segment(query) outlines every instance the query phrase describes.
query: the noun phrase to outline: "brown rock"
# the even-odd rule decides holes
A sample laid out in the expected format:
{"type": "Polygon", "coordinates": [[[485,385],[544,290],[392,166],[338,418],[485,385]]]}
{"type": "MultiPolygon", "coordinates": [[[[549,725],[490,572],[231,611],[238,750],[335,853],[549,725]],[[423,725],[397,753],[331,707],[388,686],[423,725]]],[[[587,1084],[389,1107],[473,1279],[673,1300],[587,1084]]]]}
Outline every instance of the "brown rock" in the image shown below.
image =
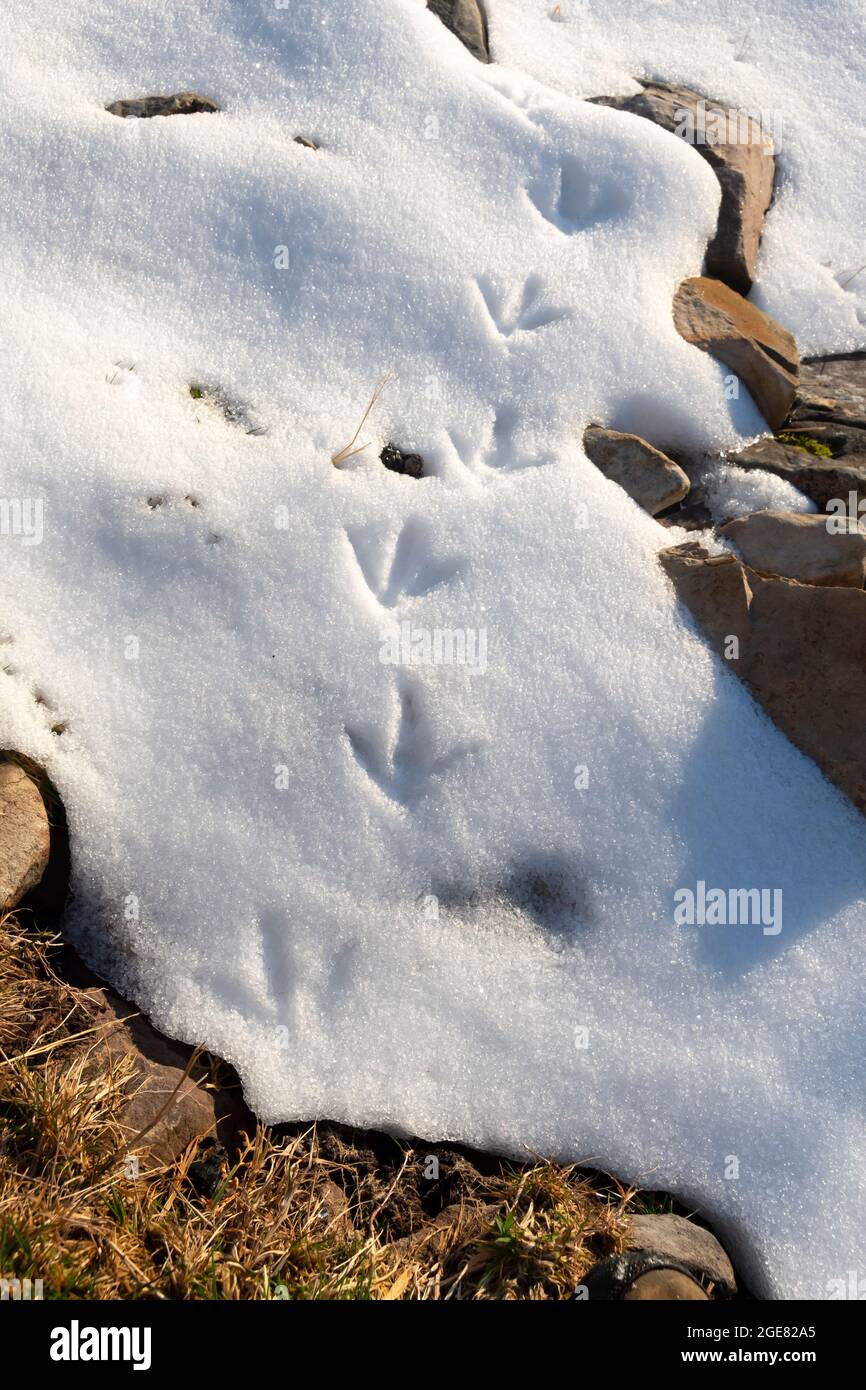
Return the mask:
{"type": "Polygon", "coordinates": [[[356,1232],[351,1217],[349,1201],[343,1189],[330,1179],[325,1179],[316,1187],[316,1196],[319,1202],[318,1215],[324,1229],[331,1235],[344,1242],[349,1242],[356,1232]]]}
{"type": "Polygon", "coordinates": [[[829,779],[847,795],[861,812],[866,812],[866,727],[861,714],[866,706],[866,591],[854,588],[807,585],[783,578],[765,578],[733,557],[711,558],[694,542],[662,552],[660,559],[683,602],[687,605],[717,651],[724,655],[728,635],[739,637],[739,656],[730,663],[775,723],[801,751],[814,760],[829,779]]]}
{"type": "Polygon", "coordinates": [[[678,527],[688,531],[696,531],[710,529],[713,525],[713,517],[699,486],[697,490],[690,493],[681,505],[657,518],[660,525],[667,527],[678,527]]]}
{"type": "Polygon", "coordinates": [[[743,380],[771,427],[777,429],[783,424],[795,400],[798,377],[799,359],[793,336],[749,302],[719,281],[699,276],[682,281],[674,297],[673,314],[675,326],[684,339],[712,355],[729,367],[743,380]]]}
{"type": "Polygon", "coordinates": [[[785,478],[825,510],[831,502],[843,501],[846,511],[853,498],[853,515],[861,504],[866,514],[866,352],[811,359],[801,364],[799,392],[781,438],[764,438],[740,452],[729,456],[727,461],[745,469],[760,468],[785,478]]]}
{"type": "Polygon", "coordinates": [[[866,580],[866,534],[849,521],[844,521],[845,530],[831,529],[828,523],[837,528],[834,518],[813,514],[762,511],[731,520],[719,529],[719,534],[733,542],[745,563],[760,574],[784,577],[811,584],[842,585],[862,589],[866,580]]]}
{"type": "MultiPolygon", "coordinates": [[[[738,453],[728,455],[725,461],[740,468],[765,470],[785,479],[816,503],[820,510],[825,510],[831,502],[841,499],[847,506],[850,494],[854,494],[855,509],[862,502],[866,511],[866,431],[846,430],[842,433],[839,427],[814,426],[800,431],[801,435],[840,450],[838,456],[822,457],[805,448],[770,437],[762,439],[738,453]]],[[[786,434],[795,432],[786,428],[786,434]]]]}
{"type": "Polygon", "coordinates": [[[799,400],[791,418],[796,421],[826,420],[851,425],[866,431],[866,351],[807,360],[801,364],[799,400]]]}
{"type": "Polygon", "coordinates": [[[712,1281],[714,1286],[728,1295],[736,1293],[736,1278],[731,1262],[720,1243],[711,1232],[691,1221],[674,1214],[632,1216],[627,1237],[627,1247],[632,1250],[658,1253],[681,1264],[712,1281]]]}
{"type": "Polygon", "coordinates": [[[458,38],[477,59],[485,64],[490,62],[487,28],[483,7],[479,0],[427,0],[427,6],[458,38]]]}
{"type": "Polygon", "coordinates": [[[660,562],[673,581],[678,595],[692,613],[719,655],[724,656],[729,637],[737,636],[741,650],[749,635],[749,615],[752,593],[747,580],[745,567],[732,555],[711,556],[698,542],[689,542],[663,550],[660,555],[660,562]]]}
{"type": "Polygon", "coordinates": [[[597,103],[628,111],[651,121],[687,140],[715,171],[722,190],[717,230],[706,251],[705,274],[722,281],[743,296],[749,293],[755,273],[765,214],[772,198],[775,168],[773,145],[756,122],[746,115],[685,88],[662,83],[645,83],[642,92],[630,97],[596,99],[597,103]]]}
{"type": "Polygon", "coordinates": [[[121,117],[147,118],[180,114],[211,113],[220,111],[218,105],[210,99],[194,92],[181,92],[169,95],[156,95],[142,98],[118,100],[105,107],[108,113],[121,117]]]}
{"type": "Polygon", "coordinates": [[[50,828],[44,802],[37,785],[18,763],[7,760],[0,763],[0,910],[9,911],[19,903],[26,893],[38,885],[48,865],[50,848],[50,828]]]}
{"type": "Polygon", "coordinates": [[[413,1233],[390,1242],[385,1248],[385,1253],[396,1256],[402,1261],[419,1257],[423,1251],[424,1260],[442,1260],[457,1242],[476,1240],[488,1233],[501,1208],[495,1204],[485,1204],[475,1201],[452,1203],[413,1233]]]}
{"type": "Polygon", "coordinates": [[[709,1301],[709,1297],[695,1280],[677,1270],[653,1270],[636,1278],[623,1295],[623,1301],[709,1301]]]}
{"type": "Polygon", "coordinates": [[[427,6],[460,41],[480,63],[489,63],[491,56],[488,43],[487,22],[480,0],[427,0],[427,6]]]}
{"type": "Polygon", "coordinates": [[[620,486],[642,507],[653,516],[680,501],[689,491],[689,479],[683,470],[672,460],[638,436],[607,429],[592,425],[584,433],[583,448],[589,458],[599,469],[620,486]]]}
{"type": "Polygon", "coordinates": [[[123,1058],[131,1060],[134,1074],[133,1092],[120,1120],[131,1152],[141,1155],[144,1161],[160,1165],[175,1162],[192,1141],[214,1136],[229,1148],[239,1127],[253,1128],[253,1122],[238,1093],[204,1086],[201,1067],[183,1079],[193,1049],[163,1036],[136,1010],[107,988],[95,986],[84,993],[93,1012],[94,1027],[101,1027],[97,1065],[108,1065],[123,1058]]]}

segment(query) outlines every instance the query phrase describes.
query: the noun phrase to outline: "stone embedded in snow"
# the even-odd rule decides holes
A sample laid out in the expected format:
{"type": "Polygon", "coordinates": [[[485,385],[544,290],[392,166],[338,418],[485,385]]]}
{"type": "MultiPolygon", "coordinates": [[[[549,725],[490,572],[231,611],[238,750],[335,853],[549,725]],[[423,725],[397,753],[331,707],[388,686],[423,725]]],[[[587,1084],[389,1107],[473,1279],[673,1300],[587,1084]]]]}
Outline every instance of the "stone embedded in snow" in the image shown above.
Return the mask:
{"type": "Polygon", "coordinates": [[[730,1297],[736,1292],[736,1278],[730,1259],[717,1239],[709,1230],[675,1214],[641,1215],[632,1217],[626,1239],[627,1249],[641,1251],[654,1251],[679,1262],[696,1272],[709,1277],[717,1288],[730,1297]]]}
{"type": "Polygon", "coordinates": [[[638,436],[592,425],[584,432],[583,447],[590,460],[609,478],[623,488],[644,510],[654,515],[673,505],[686,496],[690,486],[688,477],[682,468],[663,453],[638,436]]]}
{"type": "Polygon", "coordinates": [[[16,761],[2,761],[0,765],[0,911],[9,911],[32,889],[38,885],[48,864],[50,845],[49,823],[42,796],[35,782],[16,761]]]}
{"type": "Polygon", "coordinates": [[[719,534],[733,542],[745,563],[759,573],[797,580],[802,583],[847,586],[862,589],[866,580],[866,535],[851,518],[844,518],[837,524],[833,518],[818,514],[761,511],[731,520],[720,528],[719,534]]]}
{"type": "Polygon", "coordinates": [[[741,648],[749,637],[749,608],[752,595],[747,581],[745,567],[731,554],[711,556],[699,542],[687,542],[664,550],[659,555],[660,562],[674,583],[678,596],[690,610],[717,653],[724,657],[730,637],[735,637],[741,648]]]}
{"type": "Polygon", "coordinates": [[[479,61],[489,64],[490,60],[486,23],[483,11],[479,0],[427,0],[427,6],[460,40],[479,61]]]}
{"type": "Polygon", "coordinates": [[[131,1097],[119,1118],[131,1151],[144,1155],[149,1161],[161,1164],[177,1161],[191,1142],[214,1135],[228,1146],[239,1127],[252,1127],[253,1120],[235,1090],[206,1088],[197,1077],[184,1075],[193,1049],[173,1041],[160,1032],[132,1006],[105,987],[90,987],[81,993],[92,1011],[102,1053],[97,1052],[97,1065],[104,1066],[129,1058],[135,1071],[131,1097]]]}
{"type": "Polygon", "coordinates": [[[726,462],[744,470],[757,469],[774,474],[790,483],[814,502],[821,511],[833,502],[843,501],[847,507],[853,494],[855,512],[860,503],[866,505],[866,436],[863,452],[827,458],[817,455],[808,449],[771,437],[762,439],[740,451],[726,455],[726,462]]]}
{"type": "Polygon", "coordinates": [[[708,99],[687,88],[661,83],[645,83],[641,92],[630,97],[596,98],[594,102],[644,117],[686,140],[712,166],[721,186],[722,195],[716,232],[706,249],[705,274],[722,281],[740,294],[748,295],[754,279],[764,219],[772,197],[775,169],[773,144],[756,121],[743,112],[708,99]]]}
{"type": "Polygon", "coordinates": [[[845,792],[860,811],[866,813],[866,727],[862,717],[866,702],[866,591],[842,587],[823,587],[780,578],[764,578],[732,556],[710,556],[700,545],[691,542],[663,551],[659,557],[676,590],[716,650],[748,685],[767,713],[794,744],[815,761],[829,779],[845,792]]]}
{"type": "Polygon", "coordinates": [[[120,117],[146,118],[184,114],[209,113],[218,112],[220,108],[214,101],[197,93],[185,91],[169,95],[155,95],[142,98],[117,100],[104,108],[109,113],[120,117]]]}
{"type": "Polygon", "coordinates": [[[794,337],[751,303],[719,281],[702,276],[683,280],[676,291],[673,308],[674,324],[683,338],[723,362],[743,380],[771,427],[775,429],[783,425],[795,400],[798,377],[799,358],[794,337]]]}
{"type": "Polygon", "coordinates": [[[303,147],[315,151],[319,149],[318,144],[309,137],[299,134],[294,137],[294,143],[297,143],[303,147]]]}

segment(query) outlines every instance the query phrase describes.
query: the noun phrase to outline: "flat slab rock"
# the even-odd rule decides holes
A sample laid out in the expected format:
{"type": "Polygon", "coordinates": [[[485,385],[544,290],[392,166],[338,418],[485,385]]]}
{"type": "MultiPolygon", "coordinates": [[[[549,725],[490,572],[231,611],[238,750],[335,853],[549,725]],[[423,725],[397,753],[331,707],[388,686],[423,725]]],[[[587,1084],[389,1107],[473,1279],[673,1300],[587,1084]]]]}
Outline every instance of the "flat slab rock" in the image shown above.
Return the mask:
{"type": "Polygon", "coordinates": [[[646,511],[654,515],[674,505],[689,493],[689,478],[681,467],[663,453],[638,436],[591,425],[584,433],[583,448],[589,458],[604,474],[621,487],[646,511]]]}
{"type": "Polygon", "coordinates": [[[719,1290],[730,1296],[736,1292],[736,1279],[733,1267],[723,1247],[709,1230],[675,1214],[632,1216],[626,1242],[628,1250],[653,1251],[677,1261],[696,1273],[708,1276],[719,1290]]]}
{"type": "Polygon", "coordinates": [[[33,779],[15,761],[2,761],[0,765],[0,910],[8,911],[15,907],[28,892],[39,884],[48,865],[50,848],[50,827],[42,795],[33,779]]]}
{"type": "Polygon", "coordinates": [[[844,448],[838,457],[820,457],[809,451],[773,438],[762,439],[743,450],[726,456],[726,462],[747,470],[759,469],[783,478],[812,500],[822,512],[839,500],[847,502],[851,493],[855,494],[855,504],[866,503],[866,431],[858,452],[848,453],[844,448]]]}
{"type": "Polygon", "coordinates": [[[866,727],[862,715],[866,704],[866,590],[805,584],[788,579],[762,576],[732,555],[711,556],[696,541],[662,551],[659,559],[683,601],[718,654],[725,658],[731,635],[738,638],[738,655],[726,664],[746,683],[769,716],[800,750],[815,761],[829,779],[849,797],[858,810],[866,815],[866,727]]]}
{"type": "Polygon", "coordinates": [[[749,293],[754,280],[765,215],[772,199],[775,171],[774,145],[756,121],[746,115],[687,88],[663,83],[645,83],[641,92],[629,97],[595,97],[594,102],[643,117],[684,139],[711,165],[723,190],[716,233],[706,249],[705,274],[721,281],[744,296],[749,293]]]}
{"type": "Polygon", "coordinates": [[[771,428],[779,429],[785,421],[796,399],[799,368],[799,355],[792,335],[751,303],[719,281],[703,277],[692,277],[680,283],[674,298],[673,316],[676,329],[684,339],[723,362],[744,382],[771,428]]]}
{"type": "Polygon", "coordinates": [[[480,62],[489,63],[490,59],[486,19],[480,0],[427,0],[427,6],[480,62]]]}
{"type": "Polygon", "coordinates": [[[132,1096],[119,1119],[132,1151],[140,1155],[146,1164],[168,1164],[178,1160],[191,1142],[212,1136],[230,1148],[239,1127],[254,1128],[254,1123],[238,1092],[208,1089],[196,1082],[196,1074],[183,1078],[193,1049],[158,1032],[136,1009],[104,986],[88,988],[83,994],[93,1014],[93,1026],[101,1029],[95,1064],[105,1066],[124,1058],[131,1060],[135,1077],[132,1096]]]}
{"type": "Polygon", "coordinates": [[[746,469],[761,468],[785,479],[813,500],[822,511],[832,502],[849,502],[849,494],[854,494],[854,509],[862,503],[866,513],[866,352],[814,359],[801,364],[798,396],[785,426],[785,439],[766,438],[727,458],[728,462],[746,469]],[[813,451],[816,444],[827,452],[823,456],[813,451]]]}
{"type": "Polygon", "coordinates": [[[780,512],[767,510],[736,518],[718,528],[718,534],[733,543],[744,562],[759,573],[789,578],[807,584],[848,586],[862,589],[866,580],[866,533],[848,519],[840,520],[818,514],[780,512]]]}
{"type": "Polygon", "coordinates": [[[208,113],[218,112],[220,108],[214,101],[197,93],[186,91],[168,95],[156,95],[139,98],[118,100],[106,106],[106,112],[124,118],[147,118],[185,114],[208,113]]]}
{"type": "Polygon", "coordinates": [[[792,421],[830,421],[866,430],[866,351],[809,359],[801,364],[799,398],[791,417],[792,421]]]}

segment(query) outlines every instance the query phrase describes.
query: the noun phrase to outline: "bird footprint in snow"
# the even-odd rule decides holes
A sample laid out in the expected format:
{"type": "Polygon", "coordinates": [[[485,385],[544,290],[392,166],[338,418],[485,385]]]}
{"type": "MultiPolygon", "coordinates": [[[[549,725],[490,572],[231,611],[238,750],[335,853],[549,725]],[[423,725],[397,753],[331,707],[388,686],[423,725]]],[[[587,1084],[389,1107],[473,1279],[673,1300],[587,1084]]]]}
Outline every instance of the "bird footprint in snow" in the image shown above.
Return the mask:
{"type": "Polygon", "coordinates": [[[473,442],[460,430],[453,428],[446,431],[451,447],[464,468],[478,479],[484,480],[485,475],[492,476],[498,473],[516,472],[546,465],[552,461],[550,454],[531,456],[524,454],[516,442],[521,419],[517,410],[511,403],[500,405],[486,426],[480,441],[473,442]]]}
{"type": "Polygon", "coordinates": [[[406,680],[398,689],[398,708],[396,736],[391,747],[390,731],[372,728],[363,729],[346,727],[346,736],[357,763],[377,789],[391,802],[404,807],[420,799],[431,779],[443,775],[464,758],[477,750],[476,745],[455,745],[449,753],[437,756],[432,725],[422,710],[417,689],[406,680]]]}
{"type": "Polygon", "coordinates": [[[485,308],[499,335],[507,338],[520,331],[534,331],[567,317],[567,310],[543,304],[544,281],[537,275],[530,275],[519,293],[502,294],[488,276],[477,276],[476,283],[485,308]]]}
{"type": "Polygon", "coordinates": [[[600,222],[619,219],[627,213],[633,196],[624,184],[613,184],[572,156],[563,156],[557,168],[550,173],[534,181],[526,190],[527,197],[540,215],[554,228],[565,235],[570,236],[600,222]]]}
{"type": "Polygon", "coordinates": [[[394,609],[402,600],[421,597],[451,580],[461,571],[461,561],[456,559],[441,559],[436,556],[432,528],[424,518],[414,517],[407,520],[397,535],[383,538],[377,527],[359,526],[347,528],[346,534],[352,556],[365,586],[377,604],[386,609],[394,609]]]}

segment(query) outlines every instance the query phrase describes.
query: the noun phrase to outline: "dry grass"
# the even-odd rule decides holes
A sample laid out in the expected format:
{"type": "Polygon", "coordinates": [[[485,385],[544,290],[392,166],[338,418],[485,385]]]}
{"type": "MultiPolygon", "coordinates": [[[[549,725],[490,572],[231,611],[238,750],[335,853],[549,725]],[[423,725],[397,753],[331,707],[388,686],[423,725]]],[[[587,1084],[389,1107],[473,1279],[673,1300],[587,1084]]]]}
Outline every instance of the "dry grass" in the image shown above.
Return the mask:
{"type": "Polygon", "coordinates": [[[355,432],[348,444],[331,456],[331,462],[335,467],[339,467],[350,458],[361,452],[368,447],[367,443],[356,447],[356,442],[366,422],[386,387],[396,379],[394,372],[389,370],[383,377],[373,391],[355,432]]]}
{"type": "Polygon", "coordinates": [[[631,1193],[597,1190],[587,1178],[548,1163],[519,1168],[483,1159],[484,1173],[466,1154],[430,1146],[419,1152],[379,1135],[360,1135],[337,1126],[260,1128],[230,1160],[224,1157],[214,1191],[204,1198],[191,1180],[192,1148],[177,1164],[137,1178],[130,1173],[129,1144],[118,1125],[132,1085],[128,1063],[94,1066],[91,1019],[76,990],[53,972],[57,942],[24,929],[10,916],[0,920],[0,1276],[43,1280],[44,1297],[132,1299],[553,1299],[570,1296],[585,1270],[602,1254],[621,1248],[631,1193]]]}

